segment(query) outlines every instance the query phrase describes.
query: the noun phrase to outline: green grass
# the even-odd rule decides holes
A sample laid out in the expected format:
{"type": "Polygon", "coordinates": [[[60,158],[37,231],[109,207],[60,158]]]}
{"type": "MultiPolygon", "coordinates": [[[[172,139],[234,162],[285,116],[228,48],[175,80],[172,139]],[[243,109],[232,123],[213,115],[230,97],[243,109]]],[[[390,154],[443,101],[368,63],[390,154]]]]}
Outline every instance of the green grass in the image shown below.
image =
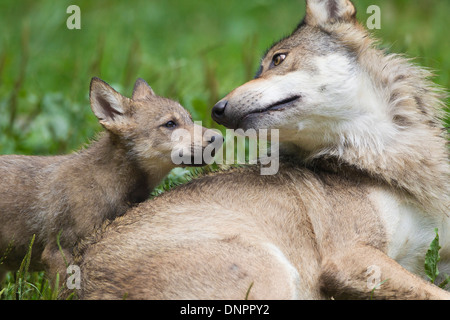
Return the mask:
{"type": "Polygon", "coordinates": [[[33,235],[32,239],[31,239],[27,253],[23,259],[18,271],[14,273],[10,272],[6,275],[6,279],[0,284],[0,300],[57,300],[60,289],[59,276],[57,276],[52,286],[43,272],[29,272],[29,268],[35,236],[33,235]]]}
{"type": "Polygon", "coordinates": [[[0,285],[0,300],[55,300],[58,298],[59,286],[59,282],[52,286],[46,278],[44,272],[35,272],[29,273],[25,276],[20,276],[11,272],[7,274],[5,281],[0,285]],[[20,291],[15,284],[20,281],[20,291]]]}
{"type": "MultiPolygon", "coordinates": [[[[176,99],[191,111],[195,119],[202,120],[206,126],[216,127],[209,115],[210,109],[218,99],[253,76],[262,53],[274,41],[292,31],[304,13],[303,2],[296,0],[257,0],[245,1],[235,0],[219,1],[199,0],[131,1],[76,1],[81,9],[81,30],[66,29],[67,8],[73,1],[27,0],[2,0],[0,4],[0,111],[0,154],[57,154],[72,151],[88,141],[100,127],[91,112],[88,101],[88,87],[91,76],[99,76],[126,95],[130,95],[134,81],[138,77],[145,78],[158,94],[176,99]]],[[[382,26],[374,32],[390,50],[417,57],[416,62],[438,71],[436,82],[445,87],[449,88],[450,52],[447,30],[447,14],[450,10],[450,2],[437,0],[409,1],[385,1],[378,1],[382,14],[382,26]]],[[[357,1],[358,16],[361,21],[367,20],[366,8],[373,0],[357,1]]]]}
{"type": "MultiPolygon", "coordinates": [[[[253,77],[262,54],[274,41],[290,33],[304,15],[303,0],[237,0],[217,1],[205,0],[103,1],[1,0],[0,8],[0,154],[59,154],[71,152],[89,141],[100,128],[89,107],[88,92],[91,77],[98,76],[129,97],[136,77],[142,77],[151,85],[157,94],[175,99],[190,110],[195,120],[202,120],[205,126],[219,128],[210,118],[210,111],[214,103],[234,88],[253,77]],[[67,30],[66,25],[66,7],[75,3],[81,7],[81,30],[67,30]]],[[[402,52],[415,59],[416,63],[436,70],[435,82],[446,88],[450,88],[450,47],[447,24],[450,2],[439,0],[381,0],[358,0],[356,4],[360,21],[367,20],[366,8],[373,3],[381,7],[382,20],[381,29],[373,32],[391,52],[402,52]]],[[[52,298],[42,273],[27,274],[24,298],[52,298]],[[40,290],[30,290],[34,286],[40,290]]],[[[161,185],[157,191],[185,181],[192,171],[178,169],[161,185]]],[[[0,299],[11,296],[11,286],[16,284],[17,278],[11,272],[0,286],[0,299]]]]}
{"type": "Polygon", "coordinates": [[[450,276],[444,273],[444,280],[440,283],[435,282],[439,274],[438,263],[441,259],[439,251],[440,251],[441,247],[439,243],[439,237],[438,230],[436,227],[435,232],[436,236],[431,243],[429,249],[426,254],[424,267],[426,276],[427,276],[431,283],[435,284],[442,288],[447,288],[447,286],[450,282],[450,276]]]}

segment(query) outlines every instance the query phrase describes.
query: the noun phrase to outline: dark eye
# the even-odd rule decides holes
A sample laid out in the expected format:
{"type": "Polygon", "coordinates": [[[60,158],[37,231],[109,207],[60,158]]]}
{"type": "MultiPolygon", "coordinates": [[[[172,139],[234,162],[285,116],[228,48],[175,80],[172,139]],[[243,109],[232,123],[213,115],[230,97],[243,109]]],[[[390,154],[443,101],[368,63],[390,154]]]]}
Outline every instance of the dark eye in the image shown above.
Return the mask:
{"type": "Polygon", "coordinates": [[[172,128],[176,127],[176,123],[173,121],[169,121],[163,125],[167,128],[172,128]]]}
{"type": "Polygon", "coordinates": [[[286,54],[279,53],[281,54],[277,54],[273,56],[272,63],[273,66],[277,66],[281,64],[285,59],[286,58],[286,54]]]}

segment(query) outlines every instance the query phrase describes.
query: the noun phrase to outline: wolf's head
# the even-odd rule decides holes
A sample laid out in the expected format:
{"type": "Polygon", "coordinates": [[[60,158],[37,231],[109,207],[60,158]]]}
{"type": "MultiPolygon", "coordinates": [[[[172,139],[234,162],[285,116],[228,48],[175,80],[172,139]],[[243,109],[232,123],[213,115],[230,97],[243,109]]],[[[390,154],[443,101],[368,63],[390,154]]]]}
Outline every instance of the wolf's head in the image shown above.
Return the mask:
{"type": "MultiPolygon", "coordinates": [[[[131,99],[123,96],[105,82],[98,78],[93,78],[90,87],[90,96],[91,108],[102,126],[115,137],[117,141],[127,149],[127,153],[136,159],[142,165],[143,169],[165,171],[177,166],[172,159],[173,154],[189,158],[193,158],[195,154],[203,155],[204,149],[212,144],[219,148],[224,139],[219,133],[205,128],[194,123],[188,111],[175,101],[156,95],[148,84],[142,78],[136,81],[131,99]],[[174,133],[173,132],[182,130],[184,139],[174,139],[174,133]],[[186,134],[190,136],[185,138],[186,134]]],[[[204,161],[192,161],[188,164],[205,165],[204,161]]]]}
{"type": "Polygon", "coordinates": [[[316,151],[338,145],[353,145],[357,147],[363,144],[372,148],[382,148],[380,139],[394,139],[395,132],[419,122],[437,123],[433,117],[430,105],[437,103],[438,99],[429,95],[428,101],[420,96],[425,92],[431,92],[430,85],[423,80],[429,75],[424,71],[412,66],[404,59],[394,55],[387,55],[374,47],[368,33],[356,19],[356,9],[349,0],[306,0],[306,15],[291,35],[274,44],[263,57],[258,73],[254,79],[235,89],[213,107],[212,116],[215,121],[230,128],[278,129],[280,141],[291,142],[306,151],[316,151]]]}

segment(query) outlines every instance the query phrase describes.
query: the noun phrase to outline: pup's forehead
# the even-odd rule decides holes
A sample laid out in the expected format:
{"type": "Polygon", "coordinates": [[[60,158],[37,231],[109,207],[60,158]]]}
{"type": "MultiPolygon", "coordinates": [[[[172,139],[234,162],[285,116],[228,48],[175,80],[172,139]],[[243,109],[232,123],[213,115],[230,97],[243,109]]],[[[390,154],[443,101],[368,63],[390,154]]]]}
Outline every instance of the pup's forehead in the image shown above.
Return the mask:
{"type": "Polygon", "coordinates": [[[167,98],[154,95],[145,99],[133,100],[133,104],[135,107],[135,113],[145,114],[149,115],[153,115],[154,119],[164,116],[173,116],[178,119],[187,121],[192,120],[191,113],[182,106],[176,101],[167,98]]]}

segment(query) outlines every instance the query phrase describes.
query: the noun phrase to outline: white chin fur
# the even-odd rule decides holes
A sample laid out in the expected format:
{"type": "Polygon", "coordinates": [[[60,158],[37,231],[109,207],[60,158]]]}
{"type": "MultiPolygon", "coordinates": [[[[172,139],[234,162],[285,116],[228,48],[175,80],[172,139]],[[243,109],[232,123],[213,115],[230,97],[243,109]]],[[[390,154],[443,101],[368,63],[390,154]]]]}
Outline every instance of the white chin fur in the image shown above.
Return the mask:
{"type": "Polygon", "coordinates": [[[334,53],[326,56],[318,57],[313,60],[315,72],[301,70],[271,77],[257,90],[262,94],[258,102],[259,106],[268,105],[295,95],[301,95],[302,99],[298,104],[278,113],[274,113],[272,117],[280,117],[279,122],[275,118],[273,123],[283,123],[286,127],[286,119],[281,119],[285,116],[289,117],[290,127],[296,128],[303,141],[307,141],[311,149],[314,144],[321,145],[348,143],[356,146],[364,144],[366,148],[367,144],[376,149],[383,149],[382,145],[395,134],[395,129],[388,117],[387,105],[375,90],[369,77],[356,67],[355,63],[350,58],[338,53],[334,53]]]}

